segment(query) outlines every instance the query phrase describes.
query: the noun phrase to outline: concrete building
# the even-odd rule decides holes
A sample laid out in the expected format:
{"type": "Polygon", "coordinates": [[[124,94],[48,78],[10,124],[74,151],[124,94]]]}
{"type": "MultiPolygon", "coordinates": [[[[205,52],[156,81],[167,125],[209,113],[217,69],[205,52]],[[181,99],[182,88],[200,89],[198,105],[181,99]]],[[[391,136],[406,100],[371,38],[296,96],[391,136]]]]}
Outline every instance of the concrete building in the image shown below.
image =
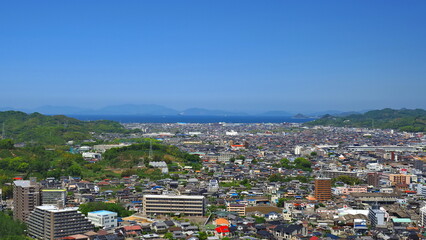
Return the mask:
{"type": "Polygon", "coordinates": [[[343,171],[326,170],[326,171],[321,172],[322,176],[329,178],[336,178],[340,176],[344,176],[357,177],[357,172],[343,171]]]}
{"type": "Polygon", "coordinates": [[[229,212],[233,212],[238,213],[239,216],[245,216],[246,214],[246,206],[243,204],[228,204],[227,207],[227,211],[229,212]]]}
{"type": "Polygon", "coordinates": [[[65,205],[66,201],[66,193],[67,193],[65,189],[43,189],[42,191],[41,189],[42,197],[42,204],[45,205],[52,205],[59,204],[63,206],[65,205]]]}
{"type": "Polygon", "coordinates": [[[117,227],[117,213],[115,212],[108,211],[104,210],[100,210],[100,211],[89,212],[88,214],[88,218],[96,227],[100,227],[108,229],[111,228],[117,227]]]}
{"type": "Polygon", "coordinates": [[[414,168],[419,170],[423,171],[424,162],[421,160],[415,160],[413,164],[414,168]]]}
{"type": "Polygon", "coordinates": [[[369,208],[369,214],[368,216],[370,220],[372,226],[376,227],[377,226],[386,226],[385,219],[385,213],[382,209],[381,211],[380,208],[378,205],[374,205],[369,208]]]}
{"type": "Polygon", "coordinates": [[[400,184],[410,184],[411,182],[411,177],[414,175],[398,174],[389,174],[389,179],[393,185],[400,184]]]}
{"type": "Polygon", "coordinates": [[[143,214],[148,215],[158,214],[156,215],[176,214],[178,213],[193,216],[203,216],[206,210],[205,203],[205,197],[203,196],[172,195],[143,195],[143,214]]]}
{"type": "Polygon", "coordinates": [[[34,209],[37,206],[41,205],[41,200],[40,189],[41,187],[39,183],[37,183],[35,178],[31,178],[30,180],[18,180],[13,182],[13,211],[14,219],[17,219],[26,222],[29,215],[34,209]]]}
{"type": "Polygon", "coordinates": [[[380,183],[380,181],[381,173],[377,172],[371,172],[373,173],[368,173],[367,176],[367,184],[371,186],[378,187],[380,183]]]}
{"type": "Polygon", "coordinates": [[[425,227],[426,225],[426,205],[421,208],[420,209],[420,225],[421,227],[425,227]]]}
{"type": "Polygon", "coordinates": [[[211,181],[210,179],[207,189],[208,192],[217,192],[219,189],[219,184],[217,180],[216,179],[212,179],[211,181]]]}
{"type": "Polygon", "coordinates": [[[319,201],[326,201],[331,199],[331,179],[329,178],[316,178],[315,181],[315,188],[314,197],[319,201]]]}
{"type": "Polygon", "coordinates": [[[52,240],[72,235],[85,233],[94,229],[94,225],[82,214],[79,212],[77,207],[73,208],[60,208],[56,206],[52,205],[45,205],[36,207],[34,211],[30,215],[27,222],[28,230],[28,234],[32,237],[37,239],[52,240]]]}

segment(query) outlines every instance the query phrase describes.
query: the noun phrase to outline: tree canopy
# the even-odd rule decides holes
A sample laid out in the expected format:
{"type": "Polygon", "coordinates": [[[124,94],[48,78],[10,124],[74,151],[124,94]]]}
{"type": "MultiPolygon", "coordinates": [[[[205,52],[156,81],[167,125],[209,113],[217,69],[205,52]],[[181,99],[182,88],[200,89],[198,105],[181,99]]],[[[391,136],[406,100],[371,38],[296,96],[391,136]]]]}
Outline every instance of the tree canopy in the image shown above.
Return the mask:
{"type": "Polygon", "coordinates": [[[325,125],[343,127],[365,127],[369,128],[394,129],[410,132],[426,132],[426,110],[420,109],[402,109],[398,110],[387,108],[386,109],[369,111],[363,114],[354,114],[347,116],[336,116],[326,115],[317,120],[305,123],[305,125],[312,126],[321,125],[325,125]]]}
{"type": "Polygon", "coordinates": [[[105,210],[115,212],[117,213],[119,217],[125,217],[129,216],[133,213],[132,212],[124,208],[121,204],[115,203],[95,202],[88,202],[90,203],[80,204],[79,209],[79,211],[86,215],[87,217],[88,212],[98,211],[101,210],[105,210]]]}

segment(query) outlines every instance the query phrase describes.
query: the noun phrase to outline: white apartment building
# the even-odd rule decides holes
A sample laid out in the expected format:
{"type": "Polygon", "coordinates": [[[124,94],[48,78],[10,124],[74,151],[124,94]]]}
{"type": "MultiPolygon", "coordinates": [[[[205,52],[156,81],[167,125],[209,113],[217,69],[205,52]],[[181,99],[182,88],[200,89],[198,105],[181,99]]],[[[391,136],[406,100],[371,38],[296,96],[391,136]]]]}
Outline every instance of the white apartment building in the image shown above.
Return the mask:
{"type": "Polygon", "coordinates": [[[97,227],[101,227],[107,229],[117,227],[117,213],[115,212],[108,211],[104,210],[100,210],[100,211],[89,212],[88,215],[88,219],[97,227]]]}
{"type": "Polygon", "coordinates": [[[148,215],[159,214],[157,215],[178,214],[183,214],[193,216],[203,216],[206,210],[205,197],[203,196],[174,195],[173,195],[143,195],[143,214],[148,215]]]}

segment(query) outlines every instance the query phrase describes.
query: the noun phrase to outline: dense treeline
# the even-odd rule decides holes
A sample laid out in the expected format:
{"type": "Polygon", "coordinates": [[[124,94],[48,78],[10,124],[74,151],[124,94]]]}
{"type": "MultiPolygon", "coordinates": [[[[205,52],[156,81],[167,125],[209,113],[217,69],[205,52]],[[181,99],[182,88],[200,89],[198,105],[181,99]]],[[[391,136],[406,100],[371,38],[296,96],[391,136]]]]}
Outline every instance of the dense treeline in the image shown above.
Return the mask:
{"type": "Polygon", "coordinates": [[[305,123],[307,126],[323,125],[343,127],[365,127],[369,128],[394,129],[410,132],[426,132],[426,110],[420,109],[405,109],[397,110],[386,108],[387,109],[370,111],[363,114],[355,114],[343,117],[337,117],[329,115],[326,115],[321,118],[311,122],[305,123]]]}
{"type": "Polygon", "coordinates": [[[179,164],[184,165],[189,165],[196,169],[201,169],[201,162],[198,156],[189,154],[181,151],[175,146],[165,145],[154,141],[152,144],[153,158],[149,159],[150,140],[122,148],[114,148],[109,150],[103,155],[104,159],[96,163],[90,163],[84,160],[80,154],[74,154],[69,152],[67,148],[47,149],[41,146],[32,146],[15,148],[13,142],[8,139],[0,140],[0,184],[3,190],[3,198],[10,198],[12,193],[12,188],[4,183],[11,183],[15,177],[20,177],[24,179],[31,177],[36,177],[43,180],[47,177],[53,177],[57,179],[63,176],[67,176],[80,177],[87,180],[92,180],[137,175],[143,178],[158,179],[164,177],[159,169],[149,167],[149,161],[164,161],[168,164],[171,171],[176,170],[180,168],[179,164]],[[134,167],[142,162],[145,168],[136,168],[134,167]],[[123,170],[114,172],[111,168],[123,170]]]}
{"type": "Polygon", "coordinates": [[[118,148],[114,148],[106,151],[103,156],[103,161],[106,165],[115,167],[128,168],[132,167],[142,162],[147,166],[149,161],[164,161],[168,164],[179,162],[187,164],[192,166],[197,169],[201,167],[200,158],[196,155],[192,155],[182,151],[176,146],[160,144],[159,142],[153,141],[148,141],[140,143],[131,145],[126,147],[118,148]],[[152,159],[149,159],[149,152],[152,148],[152,159]]]}
{"type": "Polygon", "coordinates": [[[10,197],[11,192],[9,187],[4,183],[10,183],[14,177],[20,177],[26,179],[30,177],[36,177],[39,179],[43,179],[47,177],[53,177],[58,178],[61,176],[67,176],[82,177],[88,179],[93,179],[107,177],[115,177],[119,175],[103,169],[101,165],[90,163],[84,160],[80,154],[73,154],[63,149],[48,150],[40,146],[35,147],[13,148],[0,149],[0,185],[5,193],[3,197],[10,197]]]}
{"type": "Polygon", "coordinates": [[[12,139],[16,142],[23,142],[41,144],[63,144],[70,140],[79,141],[92,138],[92,133],[99,133],[112,132],[123,133],[131,131],[125,129],[122,125],[117,122],[105,120],[91,121],[82,121],[61,115],[49,116],[38,113],[27,114],[19,111],[7,111],[5,112],[0,112],[0,126],[5,129],[3,137],[12,139]]]}
{"type": "Polygon", "coordinates": [[[312,171],[312,167],[311,169],[312,164],[308,159],[301,157],[297,157],[292,163],[289,159],[285,158],[281,159],[279,164],[276,164],[275,167],[280,167],[286,169],[298,169],[306,171],[312,171]]]}
{"type": "Polygon", "coordinates": [[[0,212],[0,239],[5,240],[26,240],[31,238],[26,237],[25,231],[26,227],[24,223],[14,220],[13,219],[10,215],[5,212],[0,212]]]}
{"type": "Polygon", "coordinates": [[[87,216],[88,212],[98,211],[101,210],[105,210],[115,212],[117,213],[119,217],[125,217],[129,216],[133,213],[132,212],[123,207],[121,204],[115,203],[95,202],[88,202],[90,203],[80,204],[79,207],[79,211],[87,216]]]}

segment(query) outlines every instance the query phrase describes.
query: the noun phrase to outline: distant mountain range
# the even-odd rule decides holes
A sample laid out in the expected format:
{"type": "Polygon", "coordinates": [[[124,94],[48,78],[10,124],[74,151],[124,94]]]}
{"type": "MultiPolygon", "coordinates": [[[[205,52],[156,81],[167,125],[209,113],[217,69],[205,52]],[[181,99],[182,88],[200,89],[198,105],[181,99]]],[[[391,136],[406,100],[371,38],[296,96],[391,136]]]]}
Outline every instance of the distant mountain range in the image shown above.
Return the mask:
{"type": "Polygon", "coordinates": [[[191,108],[181,111],[160,105],[152,104],[123,104],[121,105],[117,105],[107,106],[99,109],[95,109],[67,106],[57,106],[47,105],[31,109],[27,109],[6,107],[0,108],[0,111],[7,111],[11,110],[20,111],[27,113],[32,113],[36,112],[49,115],[129,115],[152,116],[171,116],[175,115],[196,116],[272,116],[281,116],[301,118],[321,117],[322,116],[328,114],[336,116],[344,116],[361,112],[349,112],[335,111],[333,110],[308,114],[303,114],[295,112],[279,111],[266,111],[262,113],[254,114],[249,114],[244,112],[234,111],[215,110],[200,108],[191,108]]]}

